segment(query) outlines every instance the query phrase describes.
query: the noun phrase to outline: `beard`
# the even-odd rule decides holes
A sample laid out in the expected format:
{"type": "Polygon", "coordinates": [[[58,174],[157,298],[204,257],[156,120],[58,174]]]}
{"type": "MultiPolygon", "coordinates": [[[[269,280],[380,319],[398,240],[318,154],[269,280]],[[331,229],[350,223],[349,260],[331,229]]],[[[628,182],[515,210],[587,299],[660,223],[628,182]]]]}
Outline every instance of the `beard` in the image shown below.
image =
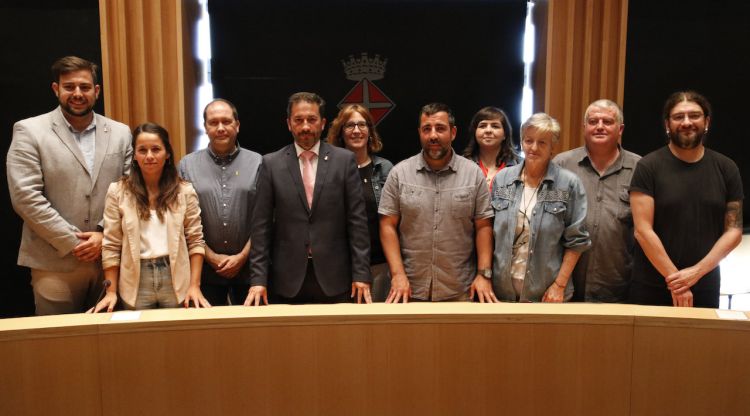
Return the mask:
{"type": "Polygon", "coordinates": [[[80,110],[74,110],[68,102],[60,102],[60,105],[64,112],[72,116],[80,117],[85,116],[92,112],[96,101],[93,101],[87,106],[80,110]]]}
{"type": "Polygon", "coordinates": [[[690,131],[682,132],[678,131],[670,131],[668,136],[671,143],[678,147],[682,149],[688,150],[693,149],[697,147],[703,143],[704,138],[706,134],[705,130],[690,131]]]}
{"type": "Polygon", "coordinates": [[[434,160],[442,160],[447,156],[450,149],[448,146],[447,148],[433,149],[425,149],[424,153],[429,159],[434,160]]]}

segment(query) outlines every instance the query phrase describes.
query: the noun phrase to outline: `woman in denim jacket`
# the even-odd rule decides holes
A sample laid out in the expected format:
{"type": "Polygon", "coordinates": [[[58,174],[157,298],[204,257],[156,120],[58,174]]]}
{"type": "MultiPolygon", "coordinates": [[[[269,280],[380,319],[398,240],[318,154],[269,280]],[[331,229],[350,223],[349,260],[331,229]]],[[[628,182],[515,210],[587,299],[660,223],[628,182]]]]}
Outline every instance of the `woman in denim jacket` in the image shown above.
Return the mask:
{"type": "Polygon", "coordinates": [[[373,302],[383,302],[390,289],[390,276],[388,266],[380,243],[378,207],[382,190],[388,175],[393,166],[391,162],[374,154],[382,150],[382,142],[367,108],[356,103],[342,108],[337,117],[331,124],[327,140],[330,144],[351,150],[355,155],[363,185],[370,235],[371,247],[371,271],[373,278],[371,294],[373,302]]]}
{"type": "Polygon", "coordinates": [[[574,292],[570,276],[582,252],[589,248],[591,241],[584,225],[586,213],[586,198],[583,186],[576,174],[550,163],[554,148],[559,138],[560,127],[556,120],[544,113],[538,113],[531,116],[521,127],[521,144],[526,157],[522,163],[502,170],[495,177],[492,188],[492,204],[495,214],[493,231],[495,240],[493,263],[493,288],[498,299],[508,301],[533,302],[560,302],[569,300],[574,292]]]}

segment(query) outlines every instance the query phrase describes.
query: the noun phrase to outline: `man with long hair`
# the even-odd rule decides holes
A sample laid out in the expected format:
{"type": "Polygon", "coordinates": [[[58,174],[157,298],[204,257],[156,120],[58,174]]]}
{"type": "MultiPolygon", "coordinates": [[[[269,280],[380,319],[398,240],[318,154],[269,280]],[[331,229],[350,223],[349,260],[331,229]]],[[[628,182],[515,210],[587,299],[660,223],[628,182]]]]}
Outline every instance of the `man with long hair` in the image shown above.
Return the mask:
{"type": "Polygon", "coordinates": [[[743,188],[739,170],[733,160],[706,147],[704,143],[710,130],[712,113],[708,100],[697,92],[685,91],[672,94],[664,105],[663,118],[668,144],[641,158],[635,170],[630,187],[631,202],[637,243],[629,299],[630,303],[718,308],[720,283],[719,262],[740,243],[742,236],[742,212],[743,188]]]}

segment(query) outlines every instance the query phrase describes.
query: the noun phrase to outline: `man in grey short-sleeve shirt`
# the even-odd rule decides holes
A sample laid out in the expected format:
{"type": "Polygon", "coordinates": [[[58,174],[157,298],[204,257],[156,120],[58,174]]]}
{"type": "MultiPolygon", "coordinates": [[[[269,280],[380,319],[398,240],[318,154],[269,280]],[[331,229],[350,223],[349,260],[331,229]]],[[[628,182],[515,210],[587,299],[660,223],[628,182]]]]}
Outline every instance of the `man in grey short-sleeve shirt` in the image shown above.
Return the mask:
{"type": "Polygon", "coordinates": [[[583,253],[572,274],[575,289],[573,300],[591,302],[624,302],[627,298],[630,281],[634,247],[633,222],[628,191],[632,175],[640,156],[623,149],[620,144],[624,127],[622,111],[617,104],[609,100],[601,99],[590,104],[584,115],[584,146],[558,154],[552,161],[577,174],[586,189],[588,213],[586,219],[586,229],[590,232],[592,243],[591,249],[583,253]]]}
{"type": "Polygon", "coordinates": [[[186,155],[180,162],[179,171],[181,176],[192,183],[198,195],[201,209],[201,217],[206,245],[205,265],[202,270],[201,290],[212,306],[228,305],[228,298],[234,304],[242,304],[250,286],[249,256],[250,246],[250,226],[256,191],[256,177],[263,158],[257,153],[240,147],[237,141],[240,124],[236,108],[231,102],[223,99],[215,99],[204,108],[204,126],[209,139],[208,148],[186,155]]]}
{"type": "Polygon", "coordinates": [[[384,186],[379,207],[381,240],[392,277],[391,291],[386,299],[387,303],[407,302],[411,300],[434,301],[466,301],[472,299],[475,293],[481,302],[496,302],[491,283],[492,231],[491,219],[493,214],[489,201],[489,195],[483,173],[476,164],[456,154],[450,146],[456,135],[455,120],[451,111],[445,104],[433,103],[422,107],[419,130],[422,152],[401,162],[393,168],[384,186]]]}

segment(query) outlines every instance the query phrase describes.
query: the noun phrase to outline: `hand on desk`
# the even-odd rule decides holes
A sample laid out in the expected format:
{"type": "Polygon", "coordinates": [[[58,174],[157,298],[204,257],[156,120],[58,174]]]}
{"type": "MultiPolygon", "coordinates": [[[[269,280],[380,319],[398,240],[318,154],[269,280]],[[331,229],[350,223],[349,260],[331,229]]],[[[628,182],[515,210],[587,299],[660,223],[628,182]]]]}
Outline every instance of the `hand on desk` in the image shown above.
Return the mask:
{"type": "Polygon", "coordinates": [[[244,303],[245,306],[261,306],[261,300],[263,305],[268,305],[268,301],[267,290],[265,286],[251,286],[248,292],[248,295],[244,303]]]}
{"type": "Polygon", "coordinates": [[[542,302],[553,303],[562,303],[564,299],[564,288],[560,287],[560,286],[553,282],[547,289],[542,297],[542,302]]]}
{"type": "Polygon", "coordinates": [[[191,306],[191,304],[197,308],[207,308],[211,307],[210,303],[207,300],[202,294],[199,286],[191,285],[188,289],[188,291],[184,301],[183,302],[184,307],[187,308],[191,306]]]}
{"type": "Polygon", "coordinates": [[[391,288],[386,300],[385,303],[399,303],[400,300],[404,303],[408,303],[408,302],[411,297],[411,291],[410,284],[406,275],[402,273],[393,276],[391,282],[391,288]]]}
{"type": "Polygon", "coordinates": [[[117,294],[113,291],[107,291],[104,297],[93,307],[89,309],[86,313],[97,313],[106,309],[106,312],[113,312],[116,305],[118,299],[117,294]]]}
{"type": "Polygon", "coordinates": [[[369,304],[372,303],[370,288],[370,283],[360,282],[352,282],[352,287],[351,298],[356,298],[358,304],[365,303],[369,304]]]}
{"type": "Polygon", "coordinates": [[[475,299],[474,298],[475,293],[480,303],[495,303],[499,302],[494,293],[492,286],[491,280],[486,278],[481,275],[477,275],[474,280],[470,287],[469,298],[471,300],[475,299]]]}

